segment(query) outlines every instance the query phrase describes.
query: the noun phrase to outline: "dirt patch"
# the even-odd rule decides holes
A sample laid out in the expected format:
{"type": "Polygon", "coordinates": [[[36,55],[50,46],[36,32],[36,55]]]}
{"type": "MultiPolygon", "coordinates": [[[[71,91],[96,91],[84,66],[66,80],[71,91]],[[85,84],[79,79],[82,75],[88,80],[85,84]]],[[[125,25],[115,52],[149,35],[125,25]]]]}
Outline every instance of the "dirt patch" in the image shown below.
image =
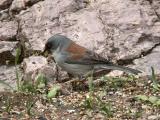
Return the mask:
{"type": "MultiPolygon", "coordinates": [[[[76,91],[74,90],[68,95],[60,95],[55,98],[48,100],[41,94],[30,94],[15,92],[0,92],[0,118],[7,120],[13,118],[16,120],[20,119],[35,120],[82,120],[92,119],[95,120],[108,120],[106,119],[115,120],[120,119],[135,120],[140,119],[138,120],[145,119],[153,119],[157,120],[160,119],[160,105],[155,105],[148,101],[139,100],[135,97],[138,95],[155,96],[160,100],[160,92],[155,90],[152,86],[152,81],[147,77],[140,78],[130,77],[126,77],[106,78],[104,77],[100,79],[106,82],[97,86],[96,85],[89,91],[86,87],[85,90],[80,90],[76,91]]],[[[157,81],[160,82],[160,77],[157,77],[157,81]]]]}

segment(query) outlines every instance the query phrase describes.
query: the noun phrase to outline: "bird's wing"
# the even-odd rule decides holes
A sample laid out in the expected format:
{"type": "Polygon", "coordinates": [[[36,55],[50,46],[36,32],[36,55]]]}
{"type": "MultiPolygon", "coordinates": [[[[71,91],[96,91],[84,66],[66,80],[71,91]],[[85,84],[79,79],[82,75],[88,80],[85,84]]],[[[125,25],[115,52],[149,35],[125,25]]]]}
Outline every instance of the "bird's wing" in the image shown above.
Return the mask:
{"type": "Polygon", "coordinates": [[[87,65],[92,64],[110,64],[112,63],[108,60],[98,55],[98,54],[88,50],[89,49],[87,49],[83,47],[78,45],[79,44],[73,43],[68,48],[66,51],[70,53],[72,53],[71,56],[68,57],[65,62],[71,64],[83,64],[87,65]]]}
{"type": "Polygon", "coordinates": [[[106,69],[119,70],[134,74],[137,74],[142,72],[131,68],[130,68],[117,65],[116,65],[112,63],[108,60],[91,51],[89,51],[89,50],[74,43],[72,43],[70,47],[67,49],[66,50],[66,51],[71,54],[68,54],[69,56],[66,60],[65,62],[69,64],[77,64],[90,65],[94,65],[94,69],[106,69]]]}

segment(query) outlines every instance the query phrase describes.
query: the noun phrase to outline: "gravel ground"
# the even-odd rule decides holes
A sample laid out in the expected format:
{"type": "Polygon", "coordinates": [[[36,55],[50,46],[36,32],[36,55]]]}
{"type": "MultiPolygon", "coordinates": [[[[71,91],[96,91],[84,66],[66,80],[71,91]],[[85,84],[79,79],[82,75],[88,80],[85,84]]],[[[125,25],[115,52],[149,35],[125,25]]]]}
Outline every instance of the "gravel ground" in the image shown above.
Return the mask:
{"type": "MultiPolygon", "coordinates": [[[[88,119],[95,120],[160,120],[160,102],[151,101],[144,98],[148,97],[152,97],[156,98],[156,101],[160,101],[160,90],[153,87],[153,84],[151,79],[147,77],[136,78],[132,76],[125,76],[123,77],[117,77],[113,78],[103,77],[99,80],[102,84],[95,84],[90,86],[89,89],[85,85],[85,83],[77,83],[75,88],[75,84],[72,84],[72,90],[70,90],[68,95],[60,94],[55,98],[50,99],[46,99],[45,94],[40,93],[36,93],[12,92],[0,92],[0,120],[43,120],[90,120],[88,119]],[[136,97],[138,94],[140,97],[136,97]]],[[[160,81],[160,77],[155,78],[159,85],[160,81]]],[[[66,87],[64,84],[62,88],[66,87]]]]}

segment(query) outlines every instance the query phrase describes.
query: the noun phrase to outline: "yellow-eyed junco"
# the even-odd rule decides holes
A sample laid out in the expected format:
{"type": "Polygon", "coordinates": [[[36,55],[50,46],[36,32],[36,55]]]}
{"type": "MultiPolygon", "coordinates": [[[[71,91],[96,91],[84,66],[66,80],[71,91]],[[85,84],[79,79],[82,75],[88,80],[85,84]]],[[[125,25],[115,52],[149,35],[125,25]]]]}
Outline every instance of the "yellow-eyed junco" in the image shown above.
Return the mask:
{"type": "Polygon", "coordinates": [[[142,73],[138,70],[137,70],[130,68],[117,65],[116,65],[112,63],[108,60],[89,50],[77,44],[68,38],[62,35],[57,34],[48,39],[47,43],[46,41],[44,52],[48,51],[54,59],[55,61],[62,69],[75,76],[81,77],[89,72],[93,70],[103,70],[107,69],[116,70],[120,70],[129,73],[135,74],[142,73]]]}

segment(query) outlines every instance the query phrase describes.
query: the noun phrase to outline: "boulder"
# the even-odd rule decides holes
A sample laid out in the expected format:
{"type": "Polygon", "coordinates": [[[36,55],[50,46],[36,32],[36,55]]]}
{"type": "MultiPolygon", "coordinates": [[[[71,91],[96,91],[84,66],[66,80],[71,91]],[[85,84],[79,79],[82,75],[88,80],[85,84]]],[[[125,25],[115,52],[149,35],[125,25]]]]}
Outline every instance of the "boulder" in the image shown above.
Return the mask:
{"type": "Polygon", "coordinates": [[[32,56],[28,58],[25,58],[22,64],[22,67],[24,71],[24,78],[22,79],[29,81],[33,81],[33,83],[36,79],[38,75],[44,75],[47,80],[50,83],[54,83],[56,82],[58,76],[58,80],[62,80],[67,78],[67,73],[65,72],[61,72],[59,73],[56,68],[56,64],[53,62],[49,64],[48,65],[47,59],[41,56],[32,56]]]}

